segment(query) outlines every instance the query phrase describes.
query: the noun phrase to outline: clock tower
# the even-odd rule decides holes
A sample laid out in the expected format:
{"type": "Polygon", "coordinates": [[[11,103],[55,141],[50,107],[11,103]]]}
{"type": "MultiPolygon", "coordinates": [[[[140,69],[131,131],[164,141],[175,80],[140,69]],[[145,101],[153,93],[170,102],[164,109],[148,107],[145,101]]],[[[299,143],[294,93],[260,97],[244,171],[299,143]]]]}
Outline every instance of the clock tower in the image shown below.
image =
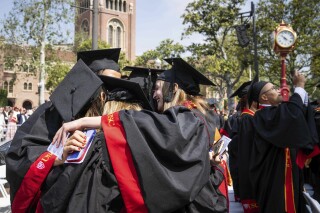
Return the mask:
{"type": "MultiPolygon", "coordinates": [[[[136,0],[95,0],[99,2],[99,19],[98,30],[98,39],[106,42],[113,48],[120,47],[123,52],[125,52],[127,59],[131,61],[135,59],[135,46],[136,24],[136,0]]],[[[85,35],[91,38],[92,36],[92,16],[93,2],[94,0],[76,0],[78,8],[77,13],[75,28],[75,33],[85,35]]]]}

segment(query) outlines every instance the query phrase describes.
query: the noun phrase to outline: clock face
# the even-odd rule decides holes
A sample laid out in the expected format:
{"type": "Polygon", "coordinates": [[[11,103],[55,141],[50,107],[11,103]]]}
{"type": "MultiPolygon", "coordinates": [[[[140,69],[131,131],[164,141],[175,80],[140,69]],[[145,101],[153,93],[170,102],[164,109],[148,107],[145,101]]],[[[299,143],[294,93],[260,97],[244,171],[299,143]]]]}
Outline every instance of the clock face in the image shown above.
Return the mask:
{"type": "Polygon", "coordinates": [[[295,37],[294,33],[288,30],[283,30],[279,32],[276,37],[276,41],[279,46],[285,48],[292,47],[290,46],[294,45],[295,41],[295,37]]]}

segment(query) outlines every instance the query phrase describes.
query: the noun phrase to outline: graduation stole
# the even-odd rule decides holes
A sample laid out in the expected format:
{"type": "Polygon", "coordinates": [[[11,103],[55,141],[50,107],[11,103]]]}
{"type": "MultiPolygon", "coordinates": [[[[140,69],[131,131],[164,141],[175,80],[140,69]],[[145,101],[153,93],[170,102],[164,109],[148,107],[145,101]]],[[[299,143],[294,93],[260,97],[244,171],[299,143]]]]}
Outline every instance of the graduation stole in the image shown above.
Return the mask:
{"type": "Polygon", "coordinates": [[[186,101],[181,104],[191,110],[192,109],[196,109],[197,108],[195,104],[191,101],[186,101]]]}
{"type": "Polygon", "coordinates": [[[246,108],[242,111],[241,116],[245,114],[250,114],[248,115],[254,116],[255,112],[249,109],[246,108]]]}
{"type": "Polygon", "coordinates": [[[286,148],[284,149],[285,153],[285,184],[284,189],[285,207],[285,212],[290,213],[296,213],[294,198],[293,178],[292,175],[292,165],[289,148],[286,148]]]}

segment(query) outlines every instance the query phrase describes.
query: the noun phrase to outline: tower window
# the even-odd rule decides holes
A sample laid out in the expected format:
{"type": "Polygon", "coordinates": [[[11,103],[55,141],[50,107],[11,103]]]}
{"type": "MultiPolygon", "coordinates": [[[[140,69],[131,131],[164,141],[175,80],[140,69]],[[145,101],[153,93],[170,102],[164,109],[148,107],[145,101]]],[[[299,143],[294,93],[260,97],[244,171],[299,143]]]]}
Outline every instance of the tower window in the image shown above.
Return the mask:
{"type": "Polygon", "coordinates": [[[121,39],[122,31],[120,27],[117,27],[117,39],[116,37],[117,41],[116,39],[117,42],[116,47],[120,48],[121,46],[121,39]]]}
{"type": "Polygon", "coordinates": [[[126,1],[124,1],[123,4],[123,11],[126,12],[127,11],[126,8],[126,1]]]}
{"type": "Polygon", "coordinates": [[[89,34],[89,25],[88,20],[84,19],[86,20],[83,20],[82,24],[81,22],[81,28],[82,32],[87,33],[85,34],[89,34]]]}
{"type": "Polygon", "coordinates": [[[28,86],[28,90],[32,90],[32,83],[29,83],[28,86]]]}
{"type": "Polygon", "coordinates": [[[27,87],[27,83],[24,83],[24,90],[25,90],[29,89],[27,87]]]}
{"type": "Polygon", "coordinates": [[[106,0],[106,7],[108,10],[109,6],[109,0],[106,0]]]}
{"type": "Polygon", "coordinates": [[[115,10],[118,10],[118,0],[115,0],[115,10]]]}
{"type": "Polygon", "coordinates": [[[13,91],[13,83],[12,79],[9,83],[9,93],[12,93],[13,91]]]}
{"type": "Polygon", "coordinates": [[[110,9],[113,9],[113,2],[114,1],[110,0],[110,9]]]}
{"type": "Polygon", "coordinates": [[[122,11],[122,0],[119,0],[119,11],[122,11]]]}
{"type": "Polygon", "coordinates": [[[112,48],[113,44],[113,27],[110,25],[108,29],[108,44],[111,45],[112,48]]]}

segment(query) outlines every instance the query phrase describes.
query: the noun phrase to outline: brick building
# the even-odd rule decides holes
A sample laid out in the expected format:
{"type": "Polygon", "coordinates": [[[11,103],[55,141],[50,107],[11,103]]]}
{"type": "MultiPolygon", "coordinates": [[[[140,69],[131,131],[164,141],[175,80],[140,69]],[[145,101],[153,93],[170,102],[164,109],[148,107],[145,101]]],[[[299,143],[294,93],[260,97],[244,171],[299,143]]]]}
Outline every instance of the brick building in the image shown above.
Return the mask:
{"type": "MultiPolygon", "coordinates": [[[[38,82],[39,84],[39,72],[37,68],[29,63],[28,57],[22,57],[16,58],[8,65],[8,58],[6,59],[7,54],[8,56],[8,51],[21,51],[20,47],[13,47],[9,48],[0,48],[0,88],[7,90],[8,94],[8,106],[12,106],[23,107],[29,109],[39,106],[38,82]]],[[[55,47],[55,52],[58,58],[71,65],[75,63],[75,55],[72,51],[62,47],[55,47]]],[[[45,91],[45,100],[49,100],[50,95],[48,91],[45,91]]]]}
{"type": "MultiPolygon", "coordinates": [[[[136,0],[99,0],[99,28],[98,39],[105,41],[109,44],[114,48],[119,47],[125,52],[127,59],[131,61],[135,60],[135,49],[136,41],[135,43],[136,27],[136,0]]],[[[92,0],[77,0],[77,5],[81,7],[78,11],[75,27],[75,33],[81,33],[79,32],[86,33],[91,39],[92,35],[92,12],[83,8],[92,8],[92,0]]]]}

